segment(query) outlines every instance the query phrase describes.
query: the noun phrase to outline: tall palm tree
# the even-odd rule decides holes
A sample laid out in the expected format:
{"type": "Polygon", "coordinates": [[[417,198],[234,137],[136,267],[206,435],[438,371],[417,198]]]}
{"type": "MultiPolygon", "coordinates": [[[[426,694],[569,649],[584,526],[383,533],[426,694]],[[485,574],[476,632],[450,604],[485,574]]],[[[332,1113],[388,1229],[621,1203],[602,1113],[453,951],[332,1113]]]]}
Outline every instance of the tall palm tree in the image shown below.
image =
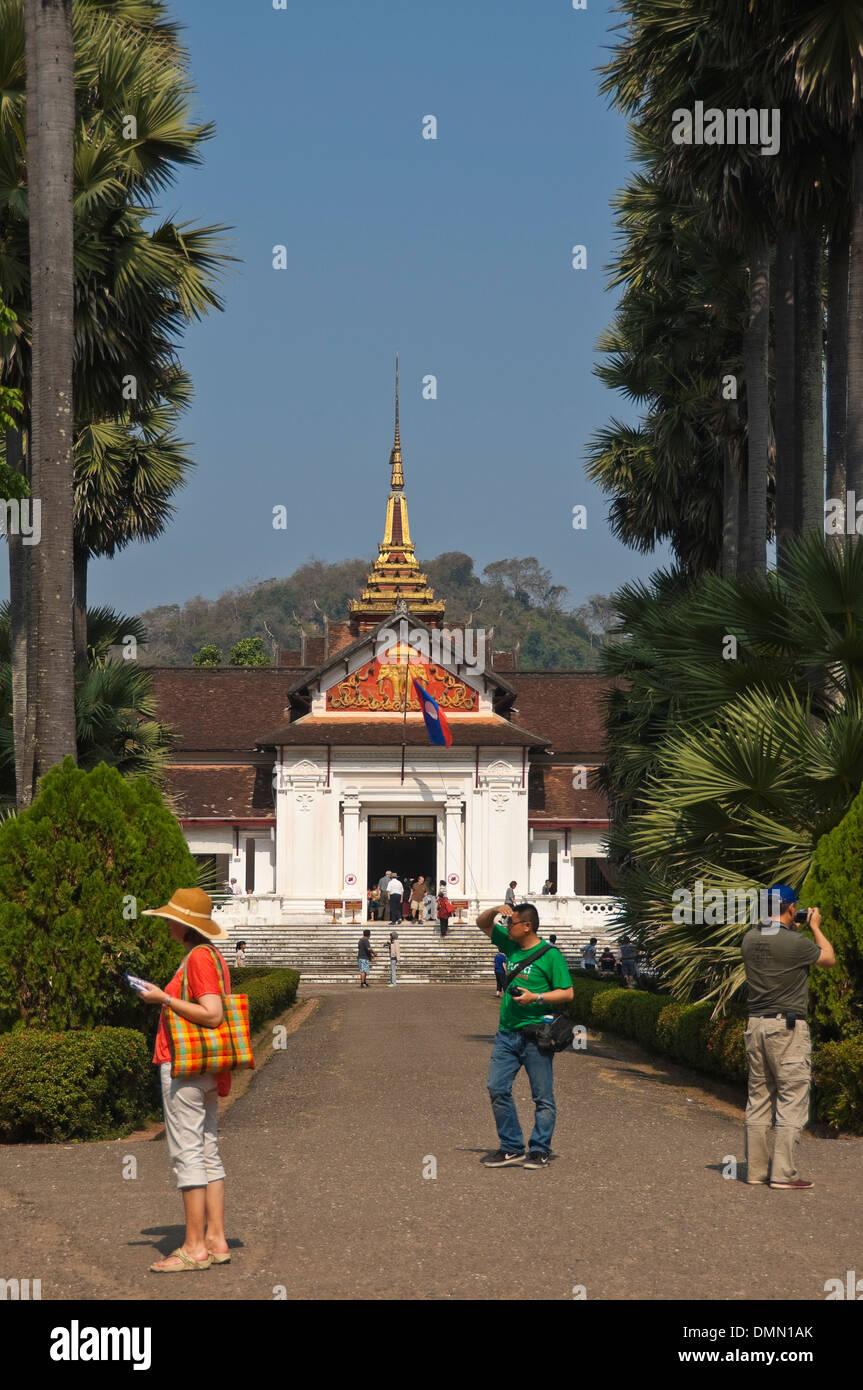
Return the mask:
{"type": "Polygon", "coordinates": [[[657,155],[646,140],[636,136],[636,147],[645,167],[614,200],[617,224],[626,236],[609,286],[626,286],[613,325],[597,344],[608,360],[595,369],[600,379],[646,411],[637,428],[613,423],[595,435],[589,449],[588,474],[613,496],[610,519],[613,531],[628,543],[645,550],[668,538],[679,562],[692,574],[722,562],[724,572],[736,572],[739,543],[741,456],[745,441],[735,399],[719,389],[724,379],[741,375],[740,342],[746,305],[743,260],[712,234],[704,202],[682,203],[655,171],[657,155]]]}
{"type": "Polygon", "coordinates": [[[838,823],[858,793],[863,772],[863,546],[834,547],[821,535],[792,543],[787,569],[728,581],[710,573],[684,583],[680,576],[656,575],[651,585],[630,585],[614,598],[626,637],[602,650],[602,667],[617,682],[608,699],[608,757],[601,776],[611,804],[613,855],[621,867],[617,890],[623,900],[628,926],[643,924],[682,993],[728,985],[729,937],[671,931],[671,893],[701,877],[711,887],[742,887],[786,877],[802,882],[818,837],[838,823]],[[737,659],[723,660],[723,636],[737,634],[737,659]],[[714,947],[723,949],[715,973],[704,969],[714,947]]]}
{"type": "Polygon", "coordinates": [[[183,484],[192,464],[187,447],[174,434],[176,423],[192,392],[188,375],[178,370],[168,386],[171,394],[162,406],[153,408],[134,423],[122,417],[106,421],[91,421],[75,432],[75,572],[74,595],[76,665],[87,663],[87,570],[91,556],[112,556],[134,541],[149,540],[161,534],[175,510],[170,499],[183,484]]]}
{"type": "Polygon", "coordinates": [[[823,117],[830,130],[847,138],[850,168],[850,260],[848,290],[847,382],[847,486],[863,497],[863,12],[859,4],[849,4],[842,0],[822,0],[812,5],[798,8],[790,27],[789,55],[799,96],[823,117]]]}
{"type": "Polygon", "coordinates": [[[765,79],[759,23],[746,0],[683,0],[672,7],[663,0],[630,0],[625,33],[611,61],[603,67],[601,89],[666,153],[657,170],[683,203],[704,199],[717,233],[740,252],[748,269],[750,305],[743,341],[747,420],[747,549],[742,561],[746,567],[763,568],[766,560],[769,439],[768,344],[770,254],[773,237],[770,191],[772,175],[759,151],[744,146],[675,144],[672,135],[676,111],[693,110],[696,100],[723,110],[747,104],[757,86],[757,106],[765,105],[765,79]]]}
{"type": "MultiPolygon", "coordinates": [[[[221,305],[212,282],[225,261],[220,230],[165,222],[151,226],[153,197],[169,183],[176,164],[200,162],[200,147],[213,131],[190,116],[194,95],[177,29],[160,0],[78,0],[74,7],[77,105],[74,208],[76,293],[74,383],[76,425],[119,418],[117,393],[123,376],[134,381],[137,399],[123,403],[122,418],[131,425],[162,405],[176,372],[176,343],[185,323],[221,305]],[[130,120],[138,131],[131,139],[130,120]]],[[[0,363],[1,379],[22,388],[24,407],[19,439],[7,441],[7,457],[21,459],[22,472],[30,468],[26,450],[30,403],[30,339],[29,236],[26,193],[27,151],[24,136],[24,61],[22,0],[0,0],[0,284],[17,316],[15,335],[7,339],[0,363]]],[[[14,604],[13,629],[16,747],[26,748],[27,652],[35,649],[26,631],[26,601],[14,604]]],[[[30,550],[10,549],[11,592],[26,599],[30,550]]],[[[20,780],[25,795],[33,779],[22,770],[20,780]]]]}
{"type": "Polygon", "coordinates": [[[26,9],[28,179],[32,318],[31,489],[42,506],[42,538],[35,550],[35,666],[27,697],[35,703],[34,778],[76,750],[72,618],[73,503],[72,455],[73,391],[73,237],[74,57],[72,26],[72,0],[27,0],[26,9]]]}

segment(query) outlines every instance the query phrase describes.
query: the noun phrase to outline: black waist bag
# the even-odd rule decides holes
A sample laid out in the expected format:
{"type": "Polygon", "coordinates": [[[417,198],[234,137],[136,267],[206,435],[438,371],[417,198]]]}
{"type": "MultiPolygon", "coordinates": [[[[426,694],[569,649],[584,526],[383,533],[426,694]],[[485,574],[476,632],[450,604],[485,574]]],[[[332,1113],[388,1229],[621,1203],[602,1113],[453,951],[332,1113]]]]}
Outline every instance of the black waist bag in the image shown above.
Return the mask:
{"type": "MultiPolygon", "coordinates": [[[[571,1047],[574,1034],[574,1024],[566,1014],[555,1014],[550,1021],[537,1025],[527,1025],[520,1030],[526,1037],[535,1042],[541,1051],[553,1054],[571,1047]]],[[[504,990],[511,994],[511,987],[518,974],[552,948],[551,943],[545,943],[540,948],[522,961],[506,975],[504,990]]]]}

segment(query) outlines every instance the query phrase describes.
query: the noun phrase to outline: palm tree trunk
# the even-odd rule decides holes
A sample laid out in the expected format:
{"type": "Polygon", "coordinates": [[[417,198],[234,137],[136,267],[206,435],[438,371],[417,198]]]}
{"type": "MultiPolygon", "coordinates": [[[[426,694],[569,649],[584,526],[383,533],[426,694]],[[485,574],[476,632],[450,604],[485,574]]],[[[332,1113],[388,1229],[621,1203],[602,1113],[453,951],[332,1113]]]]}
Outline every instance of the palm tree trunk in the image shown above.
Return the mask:
{"type": "Polygon", "coordinates": [[[769,248],[765,241],[752,246],[750,260],[749,317],[743,338],[743,350],[747,400],[747,517],[748,541],[745,569],[755,571],[766,569],[768,450],[769,442],[768,357],[769,322],[769,248]]]}
{"type": "MultiPolygon", "coordinates": [[[[33,563],[33,548],[23,544],[23,536],[10,531],[8,535],[10,590],[10,653],[14,757],[15,761],[16,803],[20,810],[29,805],[32,798],[35,740],[34,709],[28,701],[28,653],[33,650],[34,624],[30,624],[34,608],[30,600],[33,563]]],[[[26,476],[28,472],[21,430],[9,429],[5,433],[6,461],[10,468],[26,476]]]]}
{"type": "Polygon", "coordinates": [[[841,500],[841,512],[844,516],[847,485],[846,468],[848,406],[847,397],[850,234],[845,230],[830,237],[828,261],[827,353],[826,358],[827,382],[827,497],[841,500]]]}
{"type": "Polygon", "coordinates": [[[73,532],[72,397],[73,343],[73,208],[74,64],[71,0],[25,0],[25,44],[27,75],[27,132],[32,318],[32,386],[31,463],[32,494],[42,506],[42,537],[34,561],[38,632],[28,694],[36,713],[36,746],[35,777],[76,751],[72,611],[73,532]]]}
{"type": "Polygon", "coordinates": [[[724,578],[736,577],[741,564],[740,535],[741,491],[740,456],[740,426],[736,402],[729,407],[729,421],[732,427],[724,439],[723,460],[723,502],[721,572],[724,578]]]}
{"type": "Polygon", "coordinates": [[[847,372],[847,447],[846,472],[848,489],[855,492],[857,497],[863,497],[863,135],[858,131],[854,139],[852,162],[852,224],[849,286],[847,372]]]}
{"type": "Polygon", "coordinates": [[[797,255],[797,236],[790,228],[781,229],[777,244],[774,322],[775,399],[775,492],[777,564],[780,569],[784,568],[788,543],[795,531],[795,469],[796,447],[795,369],[796,295],[795,271],[797,255]]]}
{"type": "Polygon", "coordinates": [[[801,493],[801,534],[823,533],[824,517],[823,364],[824,330],[822,297],[823,248],[821,234],[806,234],[801,239],[799,270],[798,356],[800,375],[801,460],[802,464],[801,493]]]}
{"type": "Polygon", "coordinates": [[[86,546],[76,537],[74,541],[73,559],[74,579],[74,631],[75,665],[77,670],[87,672],[87,605],[88,555],[86,546]]]}

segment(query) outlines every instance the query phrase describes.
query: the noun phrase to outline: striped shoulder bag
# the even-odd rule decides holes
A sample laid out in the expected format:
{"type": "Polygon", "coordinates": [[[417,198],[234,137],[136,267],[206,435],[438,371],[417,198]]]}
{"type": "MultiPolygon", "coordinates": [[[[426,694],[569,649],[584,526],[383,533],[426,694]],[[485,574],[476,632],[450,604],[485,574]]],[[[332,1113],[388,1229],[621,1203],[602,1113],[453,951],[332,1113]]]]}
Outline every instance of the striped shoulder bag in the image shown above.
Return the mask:
{"type": "MultiPolygon", "coordinates": [[[[214,1029],[185,1020],[169,1008],[167,1016],[172,1052],[171,1073],[173,1077],[206,1074],[229,1070],[254,1067],[248,1016],[248,997],[244,994],[227,994],[225,988],[225,976],[221,970],[218,956],[208,946],[200,947],[210,952],[219,973],[224,1016],[221,1024],[214,1029]]],[[[181,998],[188,1001],[187,967],[191,952],[182,965],[181,998]]]]}

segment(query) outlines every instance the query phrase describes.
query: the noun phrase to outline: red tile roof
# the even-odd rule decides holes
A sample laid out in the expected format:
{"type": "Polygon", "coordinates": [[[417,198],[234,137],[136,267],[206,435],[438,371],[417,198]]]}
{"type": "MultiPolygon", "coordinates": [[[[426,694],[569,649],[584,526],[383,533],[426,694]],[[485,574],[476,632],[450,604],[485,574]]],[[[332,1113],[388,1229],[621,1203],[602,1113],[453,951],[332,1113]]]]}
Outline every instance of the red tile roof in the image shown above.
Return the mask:
{"type": "MultiPolygon", "coordinates": [[[[383,746],[399,746],[402,741],[402,716],[389,717],[384,715],[361,716],[349,715],[321,718],[310,715],[260,736],[260,746],[298,745],[383,746]]],[[[542,748],[545,740],[499,716],[483,718],[448,713],[447,717],[453,737],[453,746],[521,746],[542,748]]],[[[410,745],[428,745],[429,741],[424,722],[420,715],[409,714],[406,727],[406,742],[410,745]]]]}
{"type": "Polygon", "coordinates": [[[513,672],[509,679],[517,692],[512,717],[516,723],[546,737],[556,754],[571,753],[576,757],[601,761],[605,742],[603,715],[603,700],[613,684],[605,677],[597,674],[578,672],[513,672]]]}
{"type": "Polygon", "coordinates": [[[528,811],[530,822],[538,825],[544,821],[556,822],[599,821],[607,823],[608,809],[604,794],[591,785],[593,779],[588,772],[587,787],[573,786],[575,767],[537,762],[530,765],[528,789],[528,811]]]}
{"type": "Polygon", "coordinates": [[[177,815],[181,820],[210,819],[267,819],[275,823],[272,762],[265,766],[209,765],[173,765],[166,770],[166,788],[174,799],[177,815]]]}
{"type": "Polygon", "coordinates": [[[195,750],[253,751],[260,731],[276,726],[286,718],[287,692],[301,674],[300,669],[287,667],[225,668],[151,668],[158,720],[175,728],[179,735],[176,751],[195,750]]]}

